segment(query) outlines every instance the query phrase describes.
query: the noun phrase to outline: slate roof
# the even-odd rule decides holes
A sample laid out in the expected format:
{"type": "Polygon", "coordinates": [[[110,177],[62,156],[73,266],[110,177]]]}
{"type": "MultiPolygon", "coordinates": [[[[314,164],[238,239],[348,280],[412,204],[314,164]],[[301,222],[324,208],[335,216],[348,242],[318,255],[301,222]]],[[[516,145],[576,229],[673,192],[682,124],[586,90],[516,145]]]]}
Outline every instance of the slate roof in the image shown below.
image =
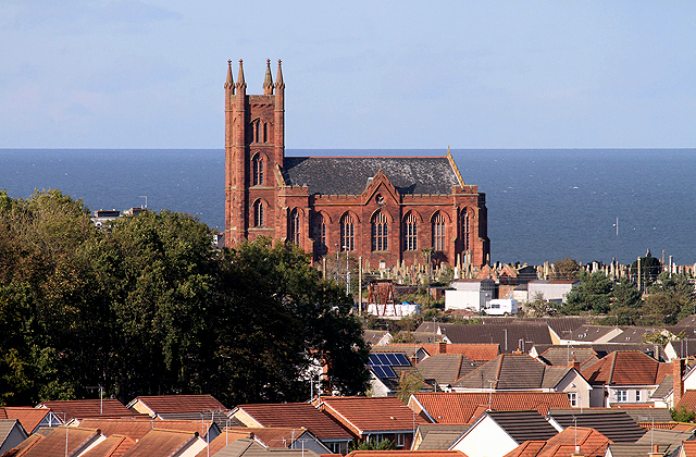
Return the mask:
{"type": "MultiPolygon", "coordinates": [[[[605,413],[610,414],[619,411],[624,412],[638,424],[647,423],[653,420],[657,423],[671,422],[671,414],[668,408],[642,407],[633,407],[633,406],[626,408],[615,406],[610,408],[596,407],[583,409],[582,411],[597,414],[605,413]]],[[[549,411],[553,414],[573,414],[577,412],[577,408],[553,408],[549,411]]]]}
{"type": "Polygon", "coordinates": [[[38,407],[43,407],[50,408],[54,414],[62,420],[65,418],[65,423],[74,418],[79,418],[77,419],[100,417],[104,418],[127,417],[137,414],[127,408],[117,399],[85,399],[81,400],[66,400],[46,401],[41,403],[38,407]]]}
{"type": "Polygon", "coordinates": [[[287,185],[308,185],[310,194],[335,195],[360,195],[368,184],[368,180],[381,170],[401,194],[451,194],[453,186],[459,186],[458,178],[447,157],[286,157],[284,163],[283,176],[287,185]]]}
{"type": "Polygon", "coordinates": [[[600,338],[604,337],[610,333],[618,329],[621,330],[617,327],[613,326],[585,325],[583,325],[574,329],[570,338],[568,338],[568,335],[558,335],[563,339],[570,339],[574,341],[591,342],[595,341],[600,338]]]}
{"type": "Polygon", "coordinates": [[[490,411],[486,414],[491,417],[511,438],[519,444],[525,441],[532,440],[547,440],[556,435],[557,431],[546,419],[535,411],[490,411]]]}
{"type": "Polygon", "coordinates": [[[474,421],[487,410],[490,402],[491,409],[498,411],[534,410],[541,414],[546,414],[550,408],[570,408],[569,396],[564,393],[518,392],[466,393],[444,393],[417,393],[412,396],[418,401],[431,419],[439,423],[452,424],[467,424],[474,421]]]}
{"type": "Polygon", "coordinates": [[[373,433],[381,432],[414,431],[414,426],[427,421],[414,414],[412,410],[405,405],[396,397],[332,397],[320,397],[322,411],[323,410],[358,436],[373,433]]]}
{"type": "Polygon", "coordinates": [[[225,406],[211,395],[171,395],[149,396],[138,396],[127,405],[130,409],[138,401],[154,412],[155,415],[161,415],[183,413],[201,413],[206,414],[210,417],[211,411],[223,411],[228,409],[225,406]]]}
{"type": "Polygon", "coordinates": [[[460,354],[436,354],[422,361],[418,364],[417,369],[426,380],[434,379],[439,384],[452,384],[466,374],[474,370],[477,364],[460,354]]]}
{"type": "Polygon", "coordinates": [[[51,409],[28,407],[2,407],[0,410],[0,419],[17,419],[22,425],[27,433],[31,434],[41,422],[49,413],[51,409]]]}
{"type": "Polygon", "coordinates": [[[581,455],[584,457],[604,457],[606,449],[612,442],[611,440],[598,431],[591,428],[579,427],[569,427],[546,441],[527,441],[514,450],[504,456],[506,457],[566,457],[574,455],[581,455]],[[579,452],[576,452],[575,445],[580,447],[579,452]]]}
{"type": "Polygon", "coordinates": [[[665,376],[658,386],[656,390],[651,394],[651,398],[661,399],[666,397],[673,392],[673,377],[671,374],[665,376]]]}
{"type": "Polygon", "coordinates": [[[650,327],[637,327],[632,326],[628,327],[621,327],[622,333],[609,341],[611,343],[634,344],[641,344],[645,343],[644,336],[645,335],[650,333],[659,332],[663,330],[662,328],[650,327]]]}
{"type": "Polygon", "coordinates": [[[468,373],[455,383],[456,387],[469,388],[491,388],[503,390],[530,390],[554,387],[572,369],[567,367],[551,367],[540,361],[526,354],[501,354],[495,359],[485,363],[468,373]]]}
{"type": "Polygon", "coordinates": [[[552,342],[548,326],[543,322],[530,322],[519,320],[519,322],[513,320],[509,325],[483,324],[460,325],[454,324],[445,324],[440,327],[443,334],[453,343],[487,343],[498,344],[501,352],[514,352],[523,341],[524,351],[529,350],[534,344],[548,344],[552,342]]]}
{"type": "Polygon", "coordinates": [[[639,351],[615,351],[593,364],[583,369],[581,374],[592,384],[631,385],[658,385],[670,371],[670,364],[662,363],[639,351]]]}
{"type": "MultiPolygon", "coordinates": [[[[624,444],[616,443],[614,444],[610,444],[608,448],[610,451],[612,457],[642,457],[651,455],[652,448],[650,444],[624,444]]],[[[658,445],[658,450],[661,455],[672,455],[678,446],[670,445],[658,445]]],[[[691,456],[691,454],[685,454],[689,457],[691,456]]],[[[696,453],[692,455],[696,456],[696,453]]]]}
{"type": "Polygon", "coordinates": [[[320,411],[310,404],[297,402],[298,403],[282,403],[248,404],[241,405],[237,407],[248,414],[256,421],[265,427],[291,427],[296,428],[303,427],[307,429],[321,441],[349,441],[353,439],[352,435],[325,413],[320,411]]]}
{"type": "Polygon", "coordinates": [[[363,338],[365,342],[375,346],[383,337],[390,332],[385,331],[373,330],[363,330],[363,338]]]}
{"type": "MultiPolygon", "coordinates": [[[[601,343],[599,344],[584,344],[571,346],[571,350],[579,348],[590,348],[595,351],[595,352],[600,359],[612,352],[621,350],[623,351],[630,350],[642,352],[656,359],[663,358],[663,351],[661,347],[657,345],[657,354],[655,354],[656,345],[650,344],[631,344],[609,343],[601,343]]],[[[535,348],[538,354],[540,354],[550,348],[557,348],[567,350],[568,345],[557,345],[535,344],[535,348]]]]}
{"type": "Polygon", "coordinates": [[[653,444],[651,443],[666,445],[668,444],[677,445],[694,437],[694,432],[664,430],[654,429],[652,430],[648,430],[646,434],[637,441],[637,444],[653,444]]]}
{"type": "Polygon", "coordinates": [[[676,341],[672,341],[671,344],[679,359],[680,358],[684,358],[696,355],[696,338],[686,338],[676,341]]]}
{"type": "Polygon", "coordinates": [[[425,433],[417,449],[422,451],[429,450],[448,450],[469,427],[464,426],[460,426],[458,430],[432,430],[425,433]]]}
{"type": "Polygon", "coordinates": [[[581,411],[555,412],[552,410],[549,415],[564,428],[575,426],[592,428],[598,431],[616,443],[634,443],[645,434],[645,430],[638,425],[625,411],[616,410],[615,412],[597,412],[590,410],[581,411]]]}
{"type": "Polygon", "coordinates": [[[554,366],[568,366],[573,360],[578,362],[582,367],[595,362],[599,360],[594,350],[590,347],[570,347],[552,346],[545,350],[540,354],[539,358],[548,364],[554,366]]]}
{"type": "Polygon", "coordinates": [[[195,440],[199,439],[195,433],[167,430],[153,430],[148,433],[126,452],[123,457],[152,457],[160,455],[165,455],[170,456],[176,455],[190,446],[195,440]]]}

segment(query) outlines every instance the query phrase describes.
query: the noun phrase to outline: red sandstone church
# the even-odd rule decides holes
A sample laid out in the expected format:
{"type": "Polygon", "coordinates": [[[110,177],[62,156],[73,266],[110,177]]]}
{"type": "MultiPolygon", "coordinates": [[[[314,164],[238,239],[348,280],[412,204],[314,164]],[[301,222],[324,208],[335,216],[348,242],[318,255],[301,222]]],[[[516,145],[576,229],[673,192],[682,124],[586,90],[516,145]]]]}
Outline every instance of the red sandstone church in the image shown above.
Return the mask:
{"type": "Polygon", "coordinates": [[[368,269],[389,268],[399,265],[423,264],[424,255],[432,255],[432,261],[451,264],[468,263],[475,268],[487,263],[489,250],[485,196],[476,186],[464,182],[449,151],[446,156],[410,157],[377,156],[315,157],[285,157],[284,118],[284,99],[285,87],[280,60],[274,84],[268,60],[263,85],[263,95],[247,95],[243,64],[240,59],[237,81],[233,81],[231,60],[228,65],[225,87],[225,127],[226,191],[225,242],[231,247],[244,240],[265,236],[273,239],[296,244],[317,259],[347,251],[351,257],[361,256],[368,269]]]}

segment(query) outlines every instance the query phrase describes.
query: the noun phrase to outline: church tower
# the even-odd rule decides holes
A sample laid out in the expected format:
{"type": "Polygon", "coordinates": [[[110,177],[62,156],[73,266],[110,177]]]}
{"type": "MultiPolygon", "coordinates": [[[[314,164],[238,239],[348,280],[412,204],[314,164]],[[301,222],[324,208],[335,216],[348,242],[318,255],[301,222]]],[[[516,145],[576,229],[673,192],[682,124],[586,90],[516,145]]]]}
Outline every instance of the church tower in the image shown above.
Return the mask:
{"type": "Polygon", "coordinates": [[[284,99],[285,87],[280,60],[278,62],[275,84],[272,79],[270,60],[267,60],[263,85],[263,95],[248,95],[242,59],[240,59],[236,84],[232,75],[232,64],[229,60],[225,85],[225,187],[226,193],[225,216],[225,243],[230,248],[247,239],[253,239],[258,236],[277,237],[278,219],[280,215],[276,213],[277,189],[276,176],[284,164],[285,133],[284,128],[284,99]]]}

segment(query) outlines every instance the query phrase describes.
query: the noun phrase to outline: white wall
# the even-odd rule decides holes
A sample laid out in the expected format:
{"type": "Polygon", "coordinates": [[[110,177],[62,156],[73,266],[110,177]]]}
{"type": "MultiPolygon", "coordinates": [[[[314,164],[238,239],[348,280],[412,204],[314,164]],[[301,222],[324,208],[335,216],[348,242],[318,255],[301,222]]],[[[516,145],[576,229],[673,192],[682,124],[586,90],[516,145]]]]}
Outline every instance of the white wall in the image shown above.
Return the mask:
{"type": "Polygon", "coordinates": [[[557,386],[556,390],[559,392],[569,393],[574,392],[577,396],[577,407],[587,408],[590,407],[591,401],[591,387],[583,377],[577,371],[570,371],[561,381],[557,386]]]}
{"type": "Polygon", "coordinates": [[[517,447],[518,445],[506,432],[501,429],[495,421],[488,416],[484,416],[484,418],[474,425],[459,442],[454,445],[450,450],[457,450],[462,452],[469,457],[502,457],[517,447]]]}
{"type": "Polygon", "coordinates": [[[492,291],[476,290],[477,291],[465,290],[445,290],[445,310],[456,309],[470,309],[478,312],[484,307],[486,302],[492,299],[493,295],[492,291]]]}
{"type": "Polygon", "coordinates": [[[560,301],[565,304],[568,293],[572,290],[573,286],[572,284],[561,284],[538,282],[532,282],[527,283],[528,300],[530,301],[535,299],[537,294],[541,293],[547,301],[560,301]]]}

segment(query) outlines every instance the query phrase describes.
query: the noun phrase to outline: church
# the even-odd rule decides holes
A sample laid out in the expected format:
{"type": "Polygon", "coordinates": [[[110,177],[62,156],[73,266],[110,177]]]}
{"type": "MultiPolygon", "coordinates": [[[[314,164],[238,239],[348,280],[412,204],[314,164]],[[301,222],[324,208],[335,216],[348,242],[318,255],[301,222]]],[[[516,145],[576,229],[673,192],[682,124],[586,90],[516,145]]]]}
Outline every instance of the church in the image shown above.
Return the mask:
{"type": "Polygon", "coordinates": [[[225,245],[232,247],[241,242],[263,236],[282,242],[294,243],[318,261],[329,256],[361,257],[366,268],[373,270],[428,263],[456,265],[466,264],[476,269],[488,262],[489,250],[485,196],[476,185],[465,183],[449,150],[442,156],[331,156],[285,157],[285,85],[280,61],[273,81],[270,63],[267,59],[262,95],[248,95],[243,63],[240,59],[236,83],[229,60],[225,85],[225,245]]]}

